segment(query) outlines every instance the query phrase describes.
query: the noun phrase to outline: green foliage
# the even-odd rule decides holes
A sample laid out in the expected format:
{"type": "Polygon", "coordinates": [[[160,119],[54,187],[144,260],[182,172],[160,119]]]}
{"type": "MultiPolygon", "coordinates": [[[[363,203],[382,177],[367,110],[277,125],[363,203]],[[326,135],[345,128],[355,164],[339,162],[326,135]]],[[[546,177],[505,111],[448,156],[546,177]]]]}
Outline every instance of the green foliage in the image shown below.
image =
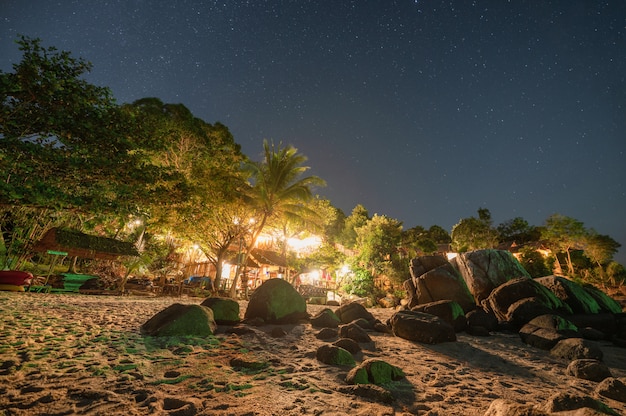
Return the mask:
{"type": "Polygon", "coordinates": [[[356,248],[359,253],[358,258],[359,266],[370,269],[374,272],[380,273],[388,267],[393,257],[398,255],[398,249],[401,240],[402,226],[401,222],[386,216],[375,215],[362,226],[356,229],[357,237],[357,241],[356,248]]]}
{"type": "Polygon", "coordinates": [[[453,250],[459,252],[463,252],[482,249],[488,249],[497,247],[498,243],[498,236],[497,231],[491,226],[491,215],[488,209],[481,208],[478,210],[479,218],[471,217],[463,219],[453,227],[451,237],[453,250]]]}
{"type": "Polygon", "coordinates": [[[0,183],[0,203],[79,209],[83,211],[132,211],[135,202],[160,188],[158,179],[170,175],[147,162],[141,150],[146,143],[137,140],[140,135],[133,135],[137,130],[133,117],[116,105],[108,89],[89,84],[81,77],[91,69],[91,64],[81,59],[75,59],[69,53],[42,47],[40,40],[22,37],[18,42],[23,55],[22,62],[13,66],[14,73],[0,73],[0,135],[3,144],[0,148],[0,170],[5,175],[0,183]]]}
{"type": "Polygon", "coordinates": [[[338,239],[338,241],[346,247],[350,248],[354,248],[357,242],[357,229],[365,225],[370,219],[369,213],[365,207],[359,204],[353,208],[351,215],[346,218],[344,222],[344,228],[338,239]]]}
{"type": "Polygon", "coordinates": [[[541,277],[551,275],[551,268],[547,265],[545,260],[541,253],[537,251],[531,247],[526,247],[521,250],[521,254],[520,263],[529,274],[533,278],[541,277]]]}
{"type": "Polygon", "coordinates": [[[364,269],[360,268],[354,268],[353,271],[353,276],[342,288],[346,293],[355,295],[361,297],[365,297],[372,296],[375,290],[374,281],[372,274],[368,271],[364,269]]]}
{"type": "Polygon", "coordinates": [[[539,228],[529,225],[529,223],[521,217],[517,217],[504,222],[497,226],[497,231],[501,242],[514,242],[518,244],[522,244],[533,241],[539,241],[541,232],[539,228]]]}
{"type": "Polygon", "coordinates": [[[581,249],[587,236],[587,231],[582,222],[570,217],[559,214],[553,214],[545,221],[545,225],[541,234],[542,238],[549,247],[555,254],[556,261],[560,263],[558,257],[558,253],[565,253],[568,270],[568,274],[572,276],[576,275],[571,257],[571,251],[575,249],[581,249]]]}

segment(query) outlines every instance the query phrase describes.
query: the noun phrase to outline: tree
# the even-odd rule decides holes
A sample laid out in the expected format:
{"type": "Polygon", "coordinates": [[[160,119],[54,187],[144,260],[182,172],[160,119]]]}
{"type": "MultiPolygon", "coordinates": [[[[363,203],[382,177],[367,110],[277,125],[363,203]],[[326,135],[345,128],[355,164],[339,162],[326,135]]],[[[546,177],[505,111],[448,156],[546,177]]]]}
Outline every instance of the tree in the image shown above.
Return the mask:
{"type": "Polygon", "coordinates": [[[339,237],[339,242],[349,248],[354,248],[357,240],[357,236],[356,229],[366,224],[371,219],[367,210],[362,204],[357,204],[353,209],[350,215],[345,219],[343,231],[339,237]]]}
{"type": "Polygon", "coordinates": [[[453,227],[451,236],[453,249],[459,252],[463,252],[473,250],[495,248],[498,243],[498,238],[496,230],[492,228],[491,219],[491,215],[488,209],[482,208],[478,210],[479,218],[471,217],[463,219],[453,227]]]}
{"type": "Polygon", "coordinates": [[[394,258],[398,256],[398,248],[401,242],[402,228],[402,222],[383,215],[379,215],[375,214],[366,224],[356,229],[357,237],[356,251],[359,253],[357,258],[359,267],[369,270],[372,275],[380,274],[384,272],[391,273],[392,271],[390,267],[394,258]]]}
{"type": "Polygon", "coordinates": [[[136,201],[158,190],[161,182],[156,179],[165,177],[169,174],[148,163],[142,150],[149,142],[140,142],[132,115],[117,106],[108,89],[89,84],[81,77],[91,70],[91,64],[82,59],[75,59],[67,52],[59,52],[55,47],[43,48],[40,40],[21,37],[18,43],[23,55],[22,62],[13,65],[13,73],[0,72],[0,168],[4,176],[0,182],[0,203],[108,212],[133,209],[136,201]]]}
{"type": "Polygon", "coordinates": [[[539,241],[541,234],[538,228],[530,225],[526,220],[521,217],[516,217],[506,221],[497,226],[497,231],[501,242],[515,242],[519,245],[533,241],[539,241]]]}
{"type": "Polygon", "coordinates": [[[582,249],[588,235],[587,231],[584,226],[583,222],[577,220],[557,213],[552,215],[546,219],[544,228],[542,230],[542,238],[554,253],[557,266],[560,268],[560,263],[558,257],[559,252],[565,253],[568,270],[568,274],[573,277],[575,273],[571,255],[571,251],[575,249],[582,249]]]}
{"type": "MultiPolygon", "coordinates": [[[[309,211],[304,203],[313,198],[312,190],[314,186],[322,186],[326,183],[317,176],[301,177],[309,168],[303,165],[307,159],[304,155],[300,154],[294,146],[275,145],[264,140],[264,159],[260,162],[249,162],[244,165],[244,169],[250,174],[251,185],[246,194],[249,205],[255,213],[255,222],[251,233],[251,237],[244,256],[244,265],[248,258],[257,240],[269,221],[281,217],[294,219],[301,218],[309,211]]],[[[235,297],[238,276],[235,276],[231,290],[231,296],[235,297]]]]}
{"type": "Polygon", "coordinates": [[[430,239],[432,239],[435,243],[440,244],[448,244],[451,242],[451,238],[448,232],[439,225],[432,225],[428,230],[428,234],[430,239]]]}
{"type": "Polygon", "coordinates": [[[608,235],[602,235],[591,231],[589,233],[584,241],[584,254],[601,268],[612,260],[614,255],[616,254],[621,244],[616,241],[608,235]]]}

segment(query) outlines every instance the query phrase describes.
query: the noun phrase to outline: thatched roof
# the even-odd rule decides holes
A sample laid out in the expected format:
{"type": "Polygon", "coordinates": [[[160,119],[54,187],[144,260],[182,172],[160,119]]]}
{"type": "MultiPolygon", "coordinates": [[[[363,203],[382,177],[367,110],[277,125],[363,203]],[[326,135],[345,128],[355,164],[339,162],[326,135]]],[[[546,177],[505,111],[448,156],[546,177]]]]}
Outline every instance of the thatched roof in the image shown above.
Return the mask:
{"type": "Polygon", "coordinates": [[[252,255],[259,264],[276,266],[283,267],[287,267],[286,260],[278,253],[270,250],[256,249],[252,249],[252,255]]]}
{"type": "Polygon", "coordinates": [[[33,249],[36,251],[43,252],[51,251],[67,253],[67,255],[93,259],[113,260],[121,256],[138,256],[139,254],[134,244],[129,242],[124,242],[110,238],[88,235],[77,231],[55,228],[49,229],[40,241],[36,243],[33,249]]]}

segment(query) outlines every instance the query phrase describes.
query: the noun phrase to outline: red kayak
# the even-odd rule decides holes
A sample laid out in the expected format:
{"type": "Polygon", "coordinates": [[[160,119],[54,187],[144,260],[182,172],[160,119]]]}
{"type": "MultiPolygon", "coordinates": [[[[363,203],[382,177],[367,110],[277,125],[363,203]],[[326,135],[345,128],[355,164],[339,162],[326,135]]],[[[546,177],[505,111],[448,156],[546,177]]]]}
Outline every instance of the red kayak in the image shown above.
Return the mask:
{"type": "Polygon", "coordinates": [[[5,285],[17,285],[15,286],[29,285],[33,276],[31,273],[22,271],[4,270],[0,272],[0,284],[5,285]]]}

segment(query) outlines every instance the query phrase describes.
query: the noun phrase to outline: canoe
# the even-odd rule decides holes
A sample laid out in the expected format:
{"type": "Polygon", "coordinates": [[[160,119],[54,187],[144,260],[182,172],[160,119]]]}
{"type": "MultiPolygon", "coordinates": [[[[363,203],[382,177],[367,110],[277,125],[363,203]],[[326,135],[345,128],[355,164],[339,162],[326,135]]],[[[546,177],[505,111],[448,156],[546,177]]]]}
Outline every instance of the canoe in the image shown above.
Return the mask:
{"type": "Polygon", "coordinates": [[[24,285],[28,285],[33,277],[32,273],[21,271],[8,270],[0,271],[0,285],[14,285],[19,286],[24,285]]]}
{"type": "Polygon", "coordinates": [[[25,290],[23,286],[19,285],[4,284],[0,284],[0,291],[7,291],[20,292],[24,292],[25,290]]]}

